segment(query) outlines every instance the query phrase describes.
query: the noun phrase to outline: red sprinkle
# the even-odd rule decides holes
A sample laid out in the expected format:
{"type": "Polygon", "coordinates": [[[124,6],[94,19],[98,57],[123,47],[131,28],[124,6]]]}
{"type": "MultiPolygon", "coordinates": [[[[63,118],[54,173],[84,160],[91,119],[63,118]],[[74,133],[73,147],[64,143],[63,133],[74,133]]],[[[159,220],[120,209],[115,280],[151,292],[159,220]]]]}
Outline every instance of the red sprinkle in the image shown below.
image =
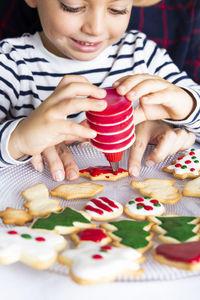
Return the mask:
{"type": "Polygon", "coordinates": [[[91,257],[94,259],[103,259],[103,256],[102,256],[98,254],[94,255],[91,257]]]}
{"type": "Polygon", "coordinates": [[[195,152],[190,152],[189,155],[195,155],[195,152]]]}
{"type": "Polygon", "coordinates": [[[190,171],[193,172],[195,171],[195,168],[191,168],[190,171]]]}
{"type": "Polygon", "coordinates": [[[38,237],[34,239],[39,242],[43,242],[46,241],[45,238],[41,237],[38,237]]]}
{"type": "Polygon", "coordinates": [[[11,231],[8,231],[8,234],[14,235],[19,233],[13,230],[9,230],[11,231]]]}
{"type": "Polygon", "coordinates": [[[159,203],[159,201],[154,199],[149,202],[153,203],[159,203]]]}
{"type": "Polygon", "coordinates": [[[179,157],[178,160],[182,160],[183,158],[184,157],[179,157]]]}
{"type": "Polygon", "coordinates": [[[183,166],[180,164],[175,164],[175,168],[176,166],[177,168],[183,166]]]}
{"type": "Polygon", "coordinates": [[[186,159],[185,164],[190,164],[191,162],[191,160],[187,160],[186,159]]]}
{"type": "Polygon", "coordinates": [[[144,200],[145,199],[139,197],[134,200],[137,202],[143,202],[144,200]]]}
{"type": "Polygon", "coordinates": [[[111,250],[113,248],[110,246],[102,246],[101,249],[104,250],[111,250]]]}
{"type": "Polygon", "coordinates": [[[151,210],[152,210],[154,209],[150,206],[146,206],[148,205],[144,206],[144,209],[148,211],[151,210]]]}

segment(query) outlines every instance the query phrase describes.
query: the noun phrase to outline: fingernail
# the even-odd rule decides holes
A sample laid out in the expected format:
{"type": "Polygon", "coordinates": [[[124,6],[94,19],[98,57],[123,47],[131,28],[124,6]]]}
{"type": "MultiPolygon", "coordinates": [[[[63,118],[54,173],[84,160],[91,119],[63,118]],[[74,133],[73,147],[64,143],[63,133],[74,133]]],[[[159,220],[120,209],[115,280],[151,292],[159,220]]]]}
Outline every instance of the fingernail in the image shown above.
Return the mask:
{"type": "Polygon", "coordinates": [[[118,89],[118,90],[122,95],[125,91],[125,87],[124,86],[120,86],[118,89]]]}
{"type": "Polygon", "coordinates": [[[116,87],[121,83],[118,81],[117,81],[113,83],[113,86],[116,87]]]}
{"type": "Polygon", "coordinates": [[[97,134],[97,132],[92,130],[90,130],[90,134],[89,132],[90,138],[95,138],[97,134]]]}
{"type": "Polygon", "coordinates": [[[67,177],[69,180],[73,180],[78,178],[78,177],[77,173],[73,170],[69,170],[71,171],[67,172],[67,177]]]}
{"type": "Polygon", "coordinates": [[[132,91],[133,92],[128,93],[128,95],[127,96],[131,99],[135,97],[136,93],[132,91]]]}
{"type": "Polygon", "coordinates": [[[35,171],[42,172],[44,169],[44,167],[42,163],[38,163],[40,164],[36,165],[35,169],[37,170],[35,171]]]}
{"type": "Polygon", "coordinates": [[[146,165],[149,167],[153,167],[155,164],[156,163],[151,160],[146,160],[146,165]]]}
{"type": "Polygon", "coordinates": [[[131,167],[129,170],[129,175],[133,177],[135,177],[139,176],[139,169],[136,167],[131,167]]]}
{"type": "Polygon", "coordinates": [[[57,171],[54,175],[55,182],[56,181],[60,181],[64,180],[64,176],[65,178],[64,173],[65,172],[63,172],[59,170],[60,171],[57,171]]]}
{"type": "Polygon", "coordinates": [[[102,100],[98,100],[98,104],[102,106],[104,106],[108,103],[106,101],[102,100]]]}

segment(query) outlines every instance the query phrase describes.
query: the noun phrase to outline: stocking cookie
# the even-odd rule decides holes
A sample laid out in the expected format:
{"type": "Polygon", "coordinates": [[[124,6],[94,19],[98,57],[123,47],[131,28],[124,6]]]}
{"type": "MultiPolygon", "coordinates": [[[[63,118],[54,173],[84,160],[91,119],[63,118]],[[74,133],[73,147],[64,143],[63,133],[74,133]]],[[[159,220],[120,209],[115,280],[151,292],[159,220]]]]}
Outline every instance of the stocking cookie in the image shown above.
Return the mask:
{"type": "Polygon", "coordinates": [[[90,229],[85,229],[79,231],[79,232],[71,234],[71,238],[75,243],[77,246],[79,243],[86,242],[93,242],[98,243],[101,245],[106,245],[110,243],[111,242],[111,238],[107,235],[104,229],[100,228],[88,228],[90,229]]]}
{"type": "Polygon", "coordinates": [[[126,204],[124,207],[124,212],[130,217],[137,220],[144,220],[148,217],[146,216],[155,216],[162,215],[165,211],[165,209],[163,205],[157,200],[148,196],[144,196],[146,197],[137,197],[133,199],[126,203],[126,204]]]}
{"type": "Polygon", "coordinates": [[[155,260],[162,264],[181,269],[191,271],[195,271],[200,270],[200,242],[187,242],[189,243],[171,244],[163,244],[158,246],[153,252],[153,256],[155,260]]]}
{"type": "Polygon", "coordinates": [[[180,200],[182,196],[178,191],[178,187],[173,186],[175,182],[174,180],[160,179],[146,179],[143,181],[131,181],[131,185],[139,191],[142,195],[151,197],[161,202],[162,203],[169,204],[173,204],[180,200]]]}
{"type": "Polygon", "coordinates": [[[152,225],[150,222],[146,221],[141,221],[141,222],[130,220],[119,220],[121,221],[105,223],[100,225],[103,228],[107,230],[108,234],[113,240],[113,245],[119,247],[130,247],[143,253],[149,249],[153,246],[153,242],[151,240],[154,234],[149,232],[149,231],[152,225]]]}
{"type": "Polygon", "coordinates": [[[170,173],[174,173],[173,174],[174,177],[179,179],[192,178],[198,177],[200,174],[200,149],[199,149],[192,148],[186,152],[187,153],[180,156],[179,156],[177,160],[172,162],[172,164],[164,168],[163,167],[163,171],[170,173]]]}
{"type": "Polygon", "coordinates": [[[128,176],[128,171],[125,170],[121,168],[118,169],[118,171],[113,171],[111,167],[109,166],[98,166],[96,167],[90,167],[86,169],[83,169],[79,171],[81,177],[85,177],[90,179],[93,180],[102,180],[115,181],[117,180],[128,176]]]}
{"type": "Polygon", "coordinates": [[[199,223],[198,225],[200,219],[196,217],[180,216],[167,216],[161,217],[155,216],[157,217],[149,217],[149,221],[150,220],[156,224],[152,226],[153,230],[159,233],[158,239],[165,243],[181,243],[185,242],[198,241],[200,237],[198,233],[198,231],[200,227],[199,223]]]}
{"type": "Polygon", "coordinates": [[[118,276],[122,275],[133,276],[138,276],[142,275],[143,271],[140,267],[138,261],[143,259],[140,253],[130,248],[117,248],[109,246],[101,246],[97,244],[92,242],[87,243],[83,243],[78,246],[78,248],[71,250],[67,250],[60,254],[58,258],[59,262],[62,264],[69,266],[70,269],[69,274],[72,279],[79,284],[85,285],[89,285],[93,284],[102,283],[115,280],[118,276]]]}
{"type": "Polygon", "coordinates": [[[0,228],[0,264],[11,264],[19,261],[32,267],[38,269],[46,269],[54,263],[57,257],[57,253],[65,248],[66,244],[66,241],[63,236],[60,236],[55,234],[42,232],[25,227],[13,227],[12,229],[4,228],[0,228]]]}
{"type": "Polygon", "coordinates": [[[53,196],[63,198],[67,200],[70,200],[82,198],[90,198],[101,192],[104,188],[104,186],[90,182],[80,182],[82,183],[64,184],[60,185],[54,189],[50,191],[50,194],[53,196]]]}
{"type": "Polygon", "coordinates": [[[91,215],[91,218],[98,221],[109,220],[119,217],[123,212],[123,206],[118,202],[110,199],[106,197],[97,197],[99,198],[94,198],[89,201],[84,208],[87,213],[91,215]]]}
{"type": "Polygon", "coordinates": [[[24,204],[24,207],[28,208],[29,211],[31,215],[41,217],[47,216],[49,213],[53,212],[57,212],[61,210],[62,208],[59,204],[59,200],[50,198],[49,196],[49,192],[47,188],[43,183],[40,183],[35,185],[28,188],[21,193],[24,198],[28,201],[24,204]]]}
{"type": "Polygon", "coordinates": [[[60,234],[67,234],[78,231],[79,229],[86,228],[95,228],[96,226],[97,225],[91,223],[90,220],[90,216],[86,213],[77,211],[69,207],[66,207],[62,212],[58,213],[51,213],[48,217],[44,218],[39,218],[32,224],[32,228],[34,229],[38,229],[50,231],[60,234]]]}
{"type": "Polygon", "coordinates": [[[2,218],[4,224],[6,224],[22,226],[26,223],[32,221],[33,217],[32,215],[31,215],[26,211],[22,209],[16,209],[9,207],[7,207],[6,210],[2,211],[0,211],[0,218],[2,218]]]}

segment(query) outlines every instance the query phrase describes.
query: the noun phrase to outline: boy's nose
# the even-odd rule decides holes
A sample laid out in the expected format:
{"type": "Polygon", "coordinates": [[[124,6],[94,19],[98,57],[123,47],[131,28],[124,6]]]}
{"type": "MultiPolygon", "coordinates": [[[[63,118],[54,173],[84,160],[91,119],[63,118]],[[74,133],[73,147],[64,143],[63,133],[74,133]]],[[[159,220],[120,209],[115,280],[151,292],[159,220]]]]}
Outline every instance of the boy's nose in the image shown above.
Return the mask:
{"type": "Polygon", "coordinates": [[[103,13],[97,11],[97,12],[90,13],[85,19],[82,28],[82,30],[86,33],[90,35],[97,36],[99,36],[103,34],[105,30],[106,24],[106,22],[105,17],[103,13]]]}

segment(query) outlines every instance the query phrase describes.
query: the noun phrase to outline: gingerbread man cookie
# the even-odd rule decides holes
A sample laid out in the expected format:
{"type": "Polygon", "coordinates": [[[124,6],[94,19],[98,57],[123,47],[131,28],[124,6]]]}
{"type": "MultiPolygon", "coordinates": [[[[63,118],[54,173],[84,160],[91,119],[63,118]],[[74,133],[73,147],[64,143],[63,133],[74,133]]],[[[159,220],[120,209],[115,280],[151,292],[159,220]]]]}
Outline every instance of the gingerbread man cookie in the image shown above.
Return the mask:
{"type": "Polygon", "coordinates": [[[157,200],[148,196],[143,196],[145,197],[137,197],[133,199],[126,203],[126,204],[124,207],[124,212],[130,217],[137,220],[144,220],[148,217],[146,216],[155,216],[162,215],[165,211],[165,209],[163,205],[157,200]]]}
{"type": "Polygon", "coordinates": [[[109,246],[101,246],[97,244],[92,242],[83,243],[78,246],[78,248],[71,250],[66,250],[58,256],[59,263],[69,266],[70,270],[69,274],[72,279],[76,282],[83,285],[89,285],[93,284],[102,283],[115,280],[119,275],[136,276],[142,275],[143,271],[140,267],[138,261],[142,261],[143,259],[140,253],[130,248],[117,248],[109,246]]]}
{"type": "Polygon", "coordinates": [[[121,168],[118,169],[118,171],[113,171],[111,167],[109,166],[99,166],[95,167],[90,167],[79,171],[80,175],[80,177],[84,177],[88,178],[92,180],[102,180],[115,181],[117,180],[128,176],[128,171],[125,170],[121,168]]]}
{"type": "Polygon", "coordinates": [[[60,236],[56,234],[42,232],[25,227],[13,227],[12,229],[4,228],[0,228],[0,264],[10,264],[19,261],[32,267],[38,269],[46,269],[53,264],[56,260],[58,251],[60,251],[64,249],[66,245],[66,241],[63,236],[60,236]]]}
{"type": "Polygon", "coordinates": [[[163,171],[170,173],[173,173],[173,175],[175,178],[182,179],[182,180],[186,178],[195,178],[199,176],[200,174],[200,149],[191,148],[184,154],[180,156],[179,156],[177,160],[172,162],[172,164],[164,168],[163,167],[163,171]]]}

